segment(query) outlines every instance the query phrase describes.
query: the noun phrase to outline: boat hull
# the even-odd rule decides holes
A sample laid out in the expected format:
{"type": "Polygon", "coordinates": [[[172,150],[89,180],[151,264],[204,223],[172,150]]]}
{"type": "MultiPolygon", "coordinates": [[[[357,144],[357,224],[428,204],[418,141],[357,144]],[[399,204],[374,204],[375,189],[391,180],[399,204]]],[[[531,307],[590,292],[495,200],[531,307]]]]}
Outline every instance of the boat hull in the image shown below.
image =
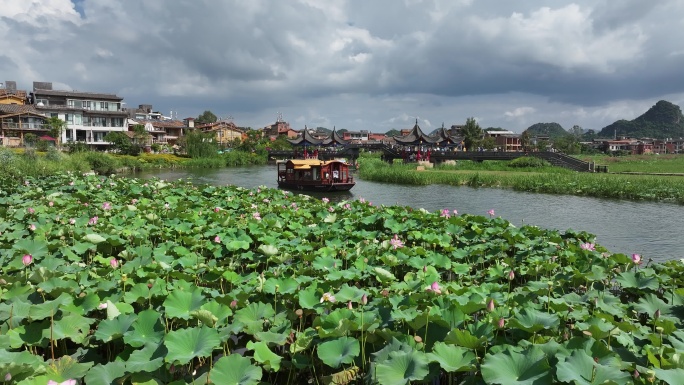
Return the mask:
{"type": "Polygon", "coordinates": [[[311,191],[320,191],[324,192],[335,191],[349,191],[355,184],[355,182],[343,183],[321,184],[316,184],[296,183],[284,181],[278,181],[278,186],[281,188],[290,190],[311,191]]]}

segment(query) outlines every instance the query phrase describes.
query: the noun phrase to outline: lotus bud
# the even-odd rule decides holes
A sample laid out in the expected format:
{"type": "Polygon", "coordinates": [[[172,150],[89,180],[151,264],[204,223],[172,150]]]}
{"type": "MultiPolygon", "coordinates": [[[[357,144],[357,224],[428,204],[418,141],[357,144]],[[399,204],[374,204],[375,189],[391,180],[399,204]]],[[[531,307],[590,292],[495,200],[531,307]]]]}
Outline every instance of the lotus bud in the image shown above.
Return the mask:
{"type": "Polygon", "coordinates": [[[388,297],[389,295],[389,291],[387,289],[383,289],[385,290],[382,290],[381,295],[384,297],[388,297]]]}
{"type": "Polygon", "coordinates": [[[427,268],[425,265],[423,268],[423,273],[426,273],[427,272],[427,268]]]}
{"type": "Polygon", "coordinates": [[[303,310],[301,309],[297,309],[295,312],[295,314],[299,317],[297,318],[302,318],[303,314],[303,310]]]}
{"type": "Polygon", "coordinates": [[[234,308],[232,309],[236,308],[238,303],[237,300],[232,300],[230,304],[230,308],[234,308]]]}
{"type": "Polygon", "coordinates": [[[633,377],[634,379],[638,379],[640,376],[640,375],[638,371],[638,370],[635,369],[633,373],[633,377]]]}
{"type": "Polygon", "coordinates": [[[638,254],[632,254],[632,262],[636,265],[642,264],[641,263],[641,256],[638,254]]]}
{"type": "Polygon", "coordinates": [[[511,270],[508,275],[508,280],[513,280],[515,278],[515,274],[513,270],[511,270]]]}
{"type": "Polygon", "coordinates": [[[118,259],[113,258],[110,260],[110,264],[112,268],[116,269],[118,267],[119,263],[117,260],[118,259]]]}
{"type": "Polygon", "coordinates": [[[487,310],[490,312],[494,311],[495,305],[493,298],[492,300],[491,298],[487,304],[487,310]]]}
{"type": "Polygon", "coordinates": [[[421,337],[417,335],[414,336],[414,341],[417,343],[422,343],[422,341],[423,341],[421,337]]]}
{"type": "Polygon", "coordinates": [[[498,322],[498,326],[499,328],[503,328],[505,324],[505,320],[504,318],[500,318],[498,322]]]}
{"type": "Polygon", "coordinates": [[[368,302],[368,298],[366,294],[363,294],[361,299],[361,303],[364,305],[366,305],[368,302]]]}
{"type": "Polygon", "coordinates": [[[353,305],[351,301],[352,300],[348,301],[347,307],[350,311],[351,310],[353,309],[353,305]]]}
{"type": "Polygon", "coordinates": [[[22,262],[24,266],[27,266],[31,264],[33,260],[33,258],[31,254],[25,254],[22,258],[22,262]]]}
{"type": "Polygon", "coordinates": [[[4,381],[7,382],[11,381],[12,377],[11,373],[8,372],[4,377],[4,381]]]}
{"type": "Polygon", "coordinates": [[[661,313],[660,309],[657,309],[654,314],[654,319],[656,319],[656,320],[660,318],[661,313]]]}

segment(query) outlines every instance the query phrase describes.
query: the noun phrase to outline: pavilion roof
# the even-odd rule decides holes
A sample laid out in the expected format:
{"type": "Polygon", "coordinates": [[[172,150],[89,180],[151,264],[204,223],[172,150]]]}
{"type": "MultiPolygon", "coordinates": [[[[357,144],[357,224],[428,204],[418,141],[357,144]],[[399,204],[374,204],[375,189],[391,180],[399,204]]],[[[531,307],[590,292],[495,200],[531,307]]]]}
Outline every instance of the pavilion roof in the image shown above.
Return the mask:
{"type": "Polygon", "coordinates": [[[301,132],[300,136],[294,139],[287,139],[292,144],[298,146],[317,146],[323,144],[323,139],[318,139],[313,136],[306,127],[301,132]]]}
{"type": "Polygon", "coordinates": [[[426,144],[432,144],[436,143],[436,138],[426,135],[420,128],[416,118],[416,122],[414,126],[408,134],[404,136],[394,136],[395,141],[401,144],[407,145],[426,144]]]}
{"type": "Polygon", "coordinates": [[[332,132],[327,138],[323,140],[322,144],[323,146],[344,145],[348,144],[349,142],[341,137],[337,132],[335,128],[334,128],[332,132]]]}
{"type": "Polygon", "coordinates": [[[458,144],[462,142],[463,138],[458,136],[451,135],[447,129],[443,125],[433,137],[436,141],[437,144],[442,145],[449,145],[458,144]]]}

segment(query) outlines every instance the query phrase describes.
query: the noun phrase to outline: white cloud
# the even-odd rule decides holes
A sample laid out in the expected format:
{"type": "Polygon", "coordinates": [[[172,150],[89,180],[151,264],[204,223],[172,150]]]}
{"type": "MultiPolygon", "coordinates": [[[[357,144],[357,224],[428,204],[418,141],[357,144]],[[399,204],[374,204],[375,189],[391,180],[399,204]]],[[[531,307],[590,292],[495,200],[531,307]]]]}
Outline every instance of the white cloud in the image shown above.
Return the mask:
{"type": "Polygon", "coordinates": [[[512,118],[517,118],[534,113],[535,111],[536,113],[536,109],[532,107],[519,107],[517,108],[516,108],[511,111],[507,111],[503,114],[507,117],[512,118]]]}

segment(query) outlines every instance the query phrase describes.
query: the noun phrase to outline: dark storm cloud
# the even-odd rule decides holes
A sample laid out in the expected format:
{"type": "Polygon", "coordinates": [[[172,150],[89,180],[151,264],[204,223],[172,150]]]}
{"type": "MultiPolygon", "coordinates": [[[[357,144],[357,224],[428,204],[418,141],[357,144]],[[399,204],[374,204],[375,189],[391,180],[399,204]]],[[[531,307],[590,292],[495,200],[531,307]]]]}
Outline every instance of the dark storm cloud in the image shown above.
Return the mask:
{"type": "Polygon", "coordinates": [[[408,124],[418,116],[426,121],[455,123],[473,115],[490,126],[510,126],[517,130],[535,122],[561,117],[566,125],[601,126],[615,117],[631,118],[660,98],[684,99],[684,79],[679,74],[684,62],[684,40],[681,35],[684,6],[680,0],[649,2],[633,0],[592,2],[588,0],[549,2],[526,0],[511,2],[462,0],[292,1],[179,1],[5,0],[0,12],[0,52],[10,52],[16,69],[3,70],[28,88],[33,80],[52,81],[67,88],[120,93],[130,104],[151,103],[162,111],[179,110],[180,115],[195,116],[206,109],[248,120],[244,124],[256,127],[270,123],[280,110],[302,125],[308,120],[369,129],[408,124]]]}

